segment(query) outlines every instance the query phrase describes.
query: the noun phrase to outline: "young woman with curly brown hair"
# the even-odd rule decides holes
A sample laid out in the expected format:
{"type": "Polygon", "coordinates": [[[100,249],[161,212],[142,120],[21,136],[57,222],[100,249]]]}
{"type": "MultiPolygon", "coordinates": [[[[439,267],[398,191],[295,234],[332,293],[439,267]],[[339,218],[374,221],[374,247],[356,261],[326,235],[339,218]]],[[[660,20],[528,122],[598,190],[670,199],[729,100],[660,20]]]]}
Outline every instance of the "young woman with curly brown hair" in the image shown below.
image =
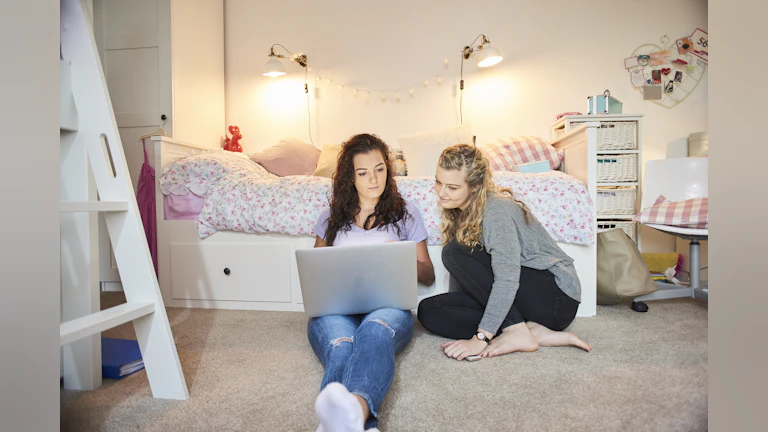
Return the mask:
{"type": "MultiPolygon", "coordinates": [[[[325,368],[320,392],[316,404],[316,411],[321,423],[319,431],[361,431],[368,428],[374,428],[377,422],[377,411],[391,385],[395,370],[395,354],[405,349],[413,334],[413,317],[411,311],[383,308],[364,315],[333,315],[309,319],[308,336],[311,346],[325,368]]],[[[434,268],[427,252],[426,239],[428,235],[421,216],[416,207],[404,200],[398,190],[389,161],[388,147],[380,138],[369,134],[354,135],[342,146],[333,180],[333,194],[329,208],[322,213],[315,227],[316,239],[315,247],[342,246],[399,241],[414,241],[417,245],[417,276],[420,283],[430,286],[434,281],[434,268]]]]}
{"type": "Polygon", "coordinates": [[[436,334],[457,340],[442,344],[446,356],[461,360],[473,354],[488,357],[515,352],[535,351],[540,346],[574,346],[590,351],[590,346],[572,333],[562,332],[574,320],[580,301],[580,284],[572,259],[561,250],[543,227],[524,204],[516,200],[511,190],[499,188],[493,183],[489,162],[475,146],[460,144],[444,149],[437,164],[435,187],[442,210],[443,238],[442,262],[451,275],[449,292],[421,300],[417,316],[423,326],[436,334]]]}

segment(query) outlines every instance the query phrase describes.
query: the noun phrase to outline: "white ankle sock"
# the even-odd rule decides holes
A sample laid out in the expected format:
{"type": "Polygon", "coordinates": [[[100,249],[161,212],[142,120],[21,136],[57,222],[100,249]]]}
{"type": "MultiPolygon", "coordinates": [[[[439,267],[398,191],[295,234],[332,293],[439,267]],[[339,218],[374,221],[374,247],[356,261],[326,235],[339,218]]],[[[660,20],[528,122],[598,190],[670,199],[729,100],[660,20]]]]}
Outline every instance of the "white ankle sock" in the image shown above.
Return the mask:
{"type": "Polygon", "coordinates": [[[315,408],[316,414],[320,422],[318,432],[363,432],[363,410],[355,397],[341,383],[330,383],[321,391],[316,400],[315,408]]]}

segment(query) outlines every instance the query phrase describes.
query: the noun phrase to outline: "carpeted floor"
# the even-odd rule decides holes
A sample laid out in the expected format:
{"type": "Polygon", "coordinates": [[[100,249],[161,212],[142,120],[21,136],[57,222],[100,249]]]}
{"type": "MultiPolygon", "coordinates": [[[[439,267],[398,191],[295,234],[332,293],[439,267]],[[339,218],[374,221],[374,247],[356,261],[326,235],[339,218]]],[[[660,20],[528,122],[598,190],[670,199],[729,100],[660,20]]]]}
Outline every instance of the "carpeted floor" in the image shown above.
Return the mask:
{"type": "MultiPolygon", "coordinates": [[[[448,359],[438,347],[445,339],[428,334],[417,322],[413,341],[397,358],[397,374],[381,409],[379,426],[382,431],[707,431],[708,393],[707,304],[696,300],[683,299],[649,302],[649,313],[635,313],[626,305],[600,306],[596,317],[577,319],[570,329],[593,346],[591,354],[572,348],[541,348],[535,353],[516,354],[470,363],[448,359]]],[[[168,308],[168,313],[190,394],[189,401],[153,400],[144,370],[119,381],[105,380],[103,387],[91,392],[61,391],[61,431],[315,431],[317,425],[313,409],[323,370],[306,340],[306,319],[302,313],[237,311],[168,308]]],[[[130,323],[103,333],[107,337],[136,338],[130,323]]],[[[103,293],[102,302],[105,308],[125,301],[120,293],[103,293]]]]}

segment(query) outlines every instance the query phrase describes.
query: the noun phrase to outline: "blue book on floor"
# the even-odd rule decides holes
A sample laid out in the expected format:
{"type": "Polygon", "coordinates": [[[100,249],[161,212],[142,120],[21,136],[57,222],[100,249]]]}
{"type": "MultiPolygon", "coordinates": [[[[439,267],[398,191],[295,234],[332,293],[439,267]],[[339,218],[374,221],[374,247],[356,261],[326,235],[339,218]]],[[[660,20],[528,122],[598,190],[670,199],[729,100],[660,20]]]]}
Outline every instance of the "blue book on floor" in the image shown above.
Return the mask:
{"type": "Polygon", "coordinates": [[[101,342],[102,360],[102,377],[112,379],[119,379],[144,368],[143,360],[137,340],[129,340],[109,338],[102,338],[101,342]]]}

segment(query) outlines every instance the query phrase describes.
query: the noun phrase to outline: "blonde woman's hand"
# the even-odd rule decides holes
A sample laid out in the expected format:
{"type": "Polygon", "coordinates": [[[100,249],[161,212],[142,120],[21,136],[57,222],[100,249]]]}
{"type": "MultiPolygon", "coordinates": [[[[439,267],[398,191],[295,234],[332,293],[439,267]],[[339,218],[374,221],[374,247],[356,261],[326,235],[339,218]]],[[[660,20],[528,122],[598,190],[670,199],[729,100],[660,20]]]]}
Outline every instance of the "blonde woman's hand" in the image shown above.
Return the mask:
{"type": "Polygon", "coordinates": [[[459,361],[464,360],[467,356],[480,354],[487,349],[488,345],[486,342],[474,338],[467,340],[458,340],[445,343],[441,345],[446,355],[459,361]]]}

